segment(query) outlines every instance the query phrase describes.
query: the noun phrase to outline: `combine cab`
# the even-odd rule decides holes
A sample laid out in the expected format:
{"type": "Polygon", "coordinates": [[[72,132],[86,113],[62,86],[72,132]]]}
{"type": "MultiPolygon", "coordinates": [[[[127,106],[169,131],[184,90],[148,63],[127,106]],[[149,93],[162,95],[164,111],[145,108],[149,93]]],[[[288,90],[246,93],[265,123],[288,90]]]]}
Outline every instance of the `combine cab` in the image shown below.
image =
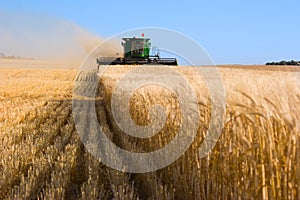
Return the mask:
{"type": "Polygon", "coordinates": [[[160,58],[159,53],[158,51],[155,55],[150,55],[150,48],[153,53],[154,49],[151,49],[151,48],[150,38],[138,38],[134,37],[132,38],[122,38],[123,40],[122,45],[124,49],[124,53],[123,57],[115,58],[105,58],[101,57],[97,59],[97,64],[100,65],[141,65],[145,64],[156,65],[178,65],[176,58],[160,58]]]}

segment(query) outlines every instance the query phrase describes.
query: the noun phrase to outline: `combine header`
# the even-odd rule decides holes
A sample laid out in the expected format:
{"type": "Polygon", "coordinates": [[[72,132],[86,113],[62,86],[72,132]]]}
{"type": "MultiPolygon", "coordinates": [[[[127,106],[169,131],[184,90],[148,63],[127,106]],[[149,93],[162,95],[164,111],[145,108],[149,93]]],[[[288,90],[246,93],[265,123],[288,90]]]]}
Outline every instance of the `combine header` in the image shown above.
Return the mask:
{"type": "Polygon", "coordinates": [[[97,64],[100,65],[142,65],[146,64],[153,65],[178,65],[176,58],[160,58],[159,52],[157,51],[155,55],[150,55],[150,52],[154,53],[154,48],[151,47],[150,39],[142,37],[140,38],[132,37],[134,38],[122,38],[124,41],[120,44],[122,44],[124,53],[123,57],[113,58],[101,57],[97,59],[97,64]]]}

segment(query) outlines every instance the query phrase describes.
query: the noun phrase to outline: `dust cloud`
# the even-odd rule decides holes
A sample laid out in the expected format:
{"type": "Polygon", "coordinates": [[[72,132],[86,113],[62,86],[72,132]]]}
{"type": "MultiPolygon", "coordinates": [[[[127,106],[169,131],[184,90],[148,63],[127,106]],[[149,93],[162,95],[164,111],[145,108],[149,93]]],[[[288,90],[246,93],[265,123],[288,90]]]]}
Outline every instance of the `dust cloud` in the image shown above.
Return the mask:
{"type": "MultiPolygon", "coordinates": [[[[79,26],[72,22],[40,14],[17,13],[13,13],[0,10],[0,52],[6,55],[17,56],[24,58],[32,58],[31,62],[45,63],[47,67],[54,65],[59,68],[68,67],[78,68],[91,50],[105,39],[96,35],[79,26]]],[[[103,56],[113,56],[120,51],[119,46],[119,42],[115,41],[111,41],[108,45],[103,56]]]]}

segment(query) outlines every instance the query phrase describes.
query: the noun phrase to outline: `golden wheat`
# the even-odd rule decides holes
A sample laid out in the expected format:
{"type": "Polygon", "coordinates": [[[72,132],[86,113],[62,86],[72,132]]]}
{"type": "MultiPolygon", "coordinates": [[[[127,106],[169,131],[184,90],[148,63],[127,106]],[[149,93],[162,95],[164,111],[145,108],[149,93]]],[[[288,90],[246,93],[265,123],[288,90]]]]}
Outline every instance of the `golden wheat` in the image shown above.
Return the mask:
{"type": "MultiPolygon", "coordinates": [[[[267,71],[260,68],[219,68],[227,96],[226,114],[223,131],[214,149],[203,159],[198,158],[198,150],[204,138],[211,119],[211,106],[209,92],[203,80],[196,76],[193,68],[172,68],[184,75],[195,91],[198,101],[200,116],[200,124],[196,138],[188,150],[179,159],[169,166],[155,172],[136,174],[119,172],[103,165],[86,150],[77,134],[72,114],[72,89],[79,94],[98,85],[100,98],[96,98],[97,116],[106,135],[116,144],[129,151],[146,152],[161,148],[173,139],[181,122],[181,111],[177,96],[163,87],[153,86],[142,87],[134,92],[129,103],[131,117],[135,123],[142,126],[151,123],[149,109],[152,105],[159,104],[165,109],[167,120],[165,126],[157,135],[147,139],[134,138],[124,133],[118,128],[111,112],[111,95],[119,79],[135,67],[116,66],[108,69],[98,83],[95,72],[81,72],[76,76],[77,72],[72,70],[0,69],[1,76],[0,89],[0,132],[0,199],[162,199],[300,199],[300,168],[299,101],[300,93],[298,89],[297,73],[293,71],[267,71]],[[84,83],[79,87],[73,89],[75,79],[84,83]]],[[[89,109],[88,104],[77,104],[83,112],[79,120],[87,130],[90,126],[86,119],[89,109]]],[[[122,105],[122,95],[118,99],[122,105]]],[[[89,138],[96,136],[90,133],[89,138]]],[[[91,147],[99,145],[95,142],[91,147]]]]}

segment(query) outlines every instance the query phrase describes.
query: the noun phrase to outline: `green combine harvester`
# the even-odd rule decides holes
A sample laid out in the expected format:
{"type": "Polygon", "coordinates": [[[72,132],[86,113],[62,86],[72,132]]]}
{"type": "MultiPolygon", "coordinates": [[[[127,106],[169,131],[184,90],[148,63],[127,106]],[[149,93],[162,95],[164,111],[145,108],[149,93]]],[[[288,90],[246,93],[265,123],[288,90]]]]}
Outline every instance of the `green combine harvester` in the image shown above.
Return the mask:
{"type": "Polygon", "coordinates": [[[121,38],[125,41],[121,43],[123,47],[124,54],[123,57],[113,58],[101,57],[97,59],[97,64],[100,65],[142,65],[146,64],[153,65],[178,65],[177,60],[176,58],[162,58],[160,57],[158,49],[156,51],[155,55],[150,55],[151,50],[153,53],[155,49],[151,47],[150,39],[148,38],[138,38],[134,37],[132,38],[121,38]]]}

